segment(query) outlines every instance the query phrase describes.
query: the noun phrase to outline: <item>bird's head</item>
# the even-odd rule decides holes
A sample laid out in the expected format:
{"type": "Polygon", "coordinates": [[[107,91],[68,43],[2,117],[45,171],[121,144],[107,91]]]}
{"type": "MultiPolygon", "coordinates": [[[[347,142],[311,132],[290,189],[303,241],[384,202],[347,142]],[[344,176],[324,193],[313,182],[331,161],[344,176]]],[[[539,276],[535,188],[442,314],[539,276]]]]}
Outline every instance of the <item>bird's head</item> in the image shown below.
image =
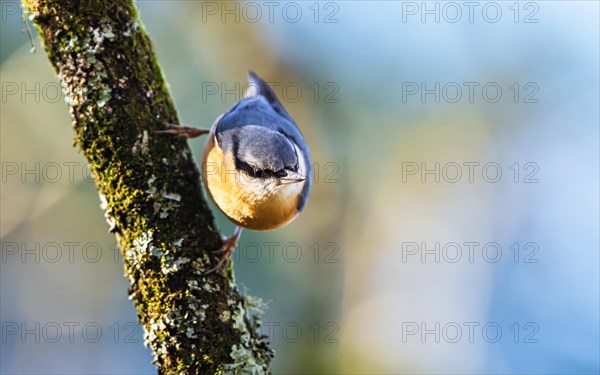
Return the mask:
{"type": "Polygon", "coordinates": [[[299,148],[289,139],[285,135],[264,127],[251,125],[242,128],[234,137],[234,157],[236,169],[240,172],[241,178],[240,183],[254,189],[258,195],[276,193],[284,191],[295,192],[301,190],[302,183],[306,178],[306,169],[304,165],[304,158],[299,148]]]}

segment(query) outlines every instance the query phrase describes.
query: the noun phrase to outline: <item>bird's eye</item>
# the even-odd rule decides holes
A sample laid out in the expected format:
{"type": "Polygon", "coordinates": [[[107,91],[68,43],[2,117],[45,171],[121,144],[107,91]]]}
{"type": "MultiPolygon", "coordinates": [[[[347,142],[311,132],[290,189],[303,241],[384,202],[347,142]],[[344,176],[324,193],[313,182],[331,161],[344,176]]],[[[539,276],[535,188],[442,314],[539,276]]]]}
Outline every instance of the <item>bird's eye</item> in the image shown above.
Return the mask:
{"type": "Polygon", "coordinates": [[[254,176],[260,178],[264,176],[264,172],[261,170],[255,170],[254,172],[254,176]]]}

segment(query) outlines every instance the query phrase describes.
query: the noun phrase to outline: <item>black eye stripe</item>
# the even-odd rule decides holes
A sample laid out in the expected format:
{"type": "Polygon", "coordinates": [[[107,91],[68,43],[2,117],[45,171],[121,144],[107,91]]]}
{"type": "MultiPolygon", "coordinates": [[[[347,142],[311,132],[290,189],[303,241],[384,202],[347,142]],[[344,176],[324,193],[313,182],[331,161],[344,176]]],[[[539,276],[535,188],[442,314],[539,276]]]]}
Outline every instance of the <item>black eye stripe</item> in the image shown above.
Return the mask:
{"type": "Polygon", "coordinates": [[[236,164],[237,169],[245,171],[248,175],[253,176],[259,178],[266,178],[271,176],[275,176],[282,177],[287,175],[287,172],[282,171],[274,172],[268,169],[260,169],[253,167],[247,163],[244,162],[237,159],[236,164]],[[278,176],[278,174],[282,174],[280,173],[284,172],[284,176],[278,176]]]}
{"type": "Polygon", "coordinates": [[[248,164],[238,159],[236,159],[236,169],[245,171],[248,174],[253,176],[255,173],[255,169],[253,168],[248,164]]]}

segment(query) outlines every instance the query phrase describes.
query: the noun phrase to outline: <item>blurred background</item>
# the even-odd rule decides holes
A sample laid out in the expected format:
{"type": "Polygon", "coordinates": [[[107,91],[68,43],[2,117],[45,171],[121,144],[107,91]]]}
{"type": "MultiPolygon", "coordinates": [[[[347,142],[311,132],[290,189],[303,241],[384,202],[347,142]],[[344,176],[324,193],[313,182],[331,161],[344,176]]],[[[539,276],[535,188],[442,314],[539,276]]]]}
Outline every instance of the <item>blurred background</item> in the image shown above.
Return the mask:
{"type": "MultiPolygon", "coordinates": [[[[591,1],[483,2],[252,2],[138,1],[140,17],[149,34],[183,122],[207,127],[241,97],[249,68],[269,81],[304,133],[313,155],[315,185],[306,210],[293,224],[274,232],[244,232],[235,258],[237,279],[250,293],[270,301],[263,330],[276,350],[273,373],[484,373],[599,373],[599,5],[591,1]]],[[[65,97],[36,36],[34,54],[24,29],[19,1],[1,1],[1,226],[1,373],[155,374],[128,292],[120,256],[100,209],[98,195],[83,158],[74,145],[65,97]]],[[[230,234],[234,227],[215,210],[222,233],[230,234]]],[[[198,161],[204,140],[189,141],[198,161]]]]}

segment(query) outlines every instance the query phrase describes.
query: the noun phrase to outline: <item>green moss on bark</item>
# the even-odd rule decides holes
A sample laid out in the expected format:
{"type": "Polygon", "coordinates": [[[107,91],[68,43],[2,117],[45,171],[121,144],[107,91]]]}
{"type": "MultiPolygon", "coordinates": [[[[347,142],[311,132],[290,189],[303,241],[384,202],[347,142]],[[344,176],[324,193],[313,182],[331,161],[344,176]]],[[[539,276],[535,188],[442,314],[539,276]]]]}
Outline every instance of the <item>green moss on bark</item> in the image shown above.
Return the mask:
{"type": "Polygon", "coordinates": [[[273,353],[258,332],[260,323],[257,299],[241,296],[236,287],[231,268],[226,276],[217,273],[206,275],[202,272],[211,266],[212,255],[222,244],[211,213],[203,196],[198,170],[185,141],[153,134],[153,130],[164,129],[164,122],[177,123],[177,116],[160,68],[155,58],[150,41],[141,24],[131,1],[120,0],[68,2],[60,0],[28,0],[27,6],[30,17],[38,28],[47,53],[64,89],[72,117],[76,143],[89,162],[101,197],[101,205],[111,229],[116,234],[125,259],[125,273],[131,284],[129,293],[136,306],[139,319],[145,330],[145,343],[150,346],[160,373],[267,373],[273,353]]]}

